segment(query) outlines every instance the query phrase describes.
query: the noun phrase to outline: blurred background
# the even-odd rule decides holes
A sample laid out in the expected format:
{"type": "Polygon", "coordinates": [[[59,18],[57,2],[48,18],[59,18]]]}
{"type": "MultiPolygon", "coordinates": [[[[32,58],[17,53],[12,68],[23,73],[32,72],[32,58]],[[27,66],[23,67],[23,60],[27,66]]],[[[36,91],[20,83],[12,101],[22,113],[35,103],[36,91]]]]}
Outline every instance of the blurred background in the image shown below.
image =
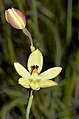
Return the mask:
{"type": "Polygon", "coordinates": [[[19,85],[18,84],[18,80],[19,76],[16,72],[13,65],[14,61],[17,61],[27,68],[27,61],[30,54],[31,53],[30,48],[30,42],[28,38],[25,34],[23,34],[21,30],[19,30],[15,29],[8,24],[5,19],[4,12],[6,9],[14,7],[22,11],[26,18],[26,22],[27,22],[26,28],[28,29],[32,36],[35,47],[40,49],[44,57],[44,63],[42,71],[44,71],[49,68],[56,66],[60,66],[63,68],[61,73],[58,77],[54,79],[57,83],[58,81],[58,86],[39,90],[34,92],[34,98],[32,108],[31,107],[30,119],[79,119],[79,0],[0,0],[0,119],[25,119],[26,111],[27,104],[29,95],[29,90],[26,89],[19,85]]]}

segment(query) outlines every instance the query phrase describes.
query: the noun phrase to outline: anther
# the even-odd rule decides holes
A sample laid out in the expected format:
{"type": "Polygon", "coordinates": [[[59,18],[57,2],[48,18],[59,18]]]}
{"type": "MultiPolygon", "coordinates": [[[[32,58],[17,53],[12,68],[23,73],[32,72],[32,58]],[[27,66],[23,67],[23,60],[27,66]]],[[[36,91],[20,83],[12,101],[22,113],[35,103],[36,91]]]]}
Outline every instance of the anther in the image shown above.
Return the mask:
{"type": "Polygon", "coordinates": [[[32,73],[37,74],[38,72],[38,66],[36,65],[37,66],[34,65],[32,66],[31,67],[31,75],[32,73]]]}

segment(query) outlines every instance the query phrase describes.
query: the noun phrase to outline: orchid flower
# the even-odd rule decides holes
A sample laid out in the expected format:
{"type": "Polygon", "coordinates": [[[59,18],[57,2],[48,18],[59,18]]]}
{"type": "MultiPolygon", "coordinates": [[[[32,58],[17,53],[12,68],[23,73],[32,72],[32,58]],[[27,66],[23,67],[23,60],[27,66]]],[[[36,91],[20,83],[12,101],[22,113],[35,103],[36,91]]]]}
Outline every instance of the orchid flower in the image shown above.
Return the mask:
{"type": "Polygon", "coordinates": [[[52,79],[56,77],[60,73],[62,69],[61,67],[57,67],[51,68],[47,70],[42,73],[40,73],[42,69],[43,65],[43,56],[41,52],[37,49],[31,53],[28,59],[28,63],[27,64],[28,68],[28,72],[20,63],[16,62],[15,61],[14,66],[17,72],[21,77],[20,79],[19,77],[19,84],[26,88],[30,88],[34,90],[39,90],[40,88],[44,88],[53,86],[57,85],[57,83],[49,79],[52,79]]]}

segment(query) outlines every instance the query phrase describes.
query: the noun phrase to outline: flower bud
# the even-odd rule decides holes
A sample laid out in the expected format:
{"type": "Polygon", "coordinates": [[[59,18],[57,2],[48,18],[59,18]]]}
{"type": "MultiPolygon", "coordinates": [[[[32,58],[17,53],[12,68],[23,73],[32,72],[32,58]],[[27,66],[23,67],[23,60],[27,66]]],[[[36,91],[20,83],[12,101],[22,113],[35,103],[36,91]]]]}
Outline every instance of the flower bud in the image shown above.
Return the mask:
{"type": "Polygon", "coordinates": [[[26,25],[26,21],[25,17],[22,12],[17,9],[13,8],[11,9],[5,10],[5,17],[8,23],[10,23],[10,25],[17,29],[24,29],[26,25]]]}

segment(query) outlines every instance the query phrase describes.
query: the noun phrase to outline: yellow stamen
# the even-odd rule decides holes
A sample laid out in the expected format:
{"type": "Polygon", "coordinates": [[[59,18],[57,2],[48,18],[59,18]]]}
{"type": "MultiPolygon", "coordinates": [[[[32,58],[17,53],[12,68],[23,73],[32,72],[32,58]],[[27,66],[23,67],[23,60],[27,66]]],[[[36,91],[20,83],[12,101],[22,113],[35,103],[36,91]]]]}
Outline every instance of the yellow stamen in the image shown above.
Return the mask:
{"type": "Polygon", "coordinates": [[[38,69],[36,69],[36,66],[33,70],[33,73],[36,74],[38,73],[38,69]]]}

